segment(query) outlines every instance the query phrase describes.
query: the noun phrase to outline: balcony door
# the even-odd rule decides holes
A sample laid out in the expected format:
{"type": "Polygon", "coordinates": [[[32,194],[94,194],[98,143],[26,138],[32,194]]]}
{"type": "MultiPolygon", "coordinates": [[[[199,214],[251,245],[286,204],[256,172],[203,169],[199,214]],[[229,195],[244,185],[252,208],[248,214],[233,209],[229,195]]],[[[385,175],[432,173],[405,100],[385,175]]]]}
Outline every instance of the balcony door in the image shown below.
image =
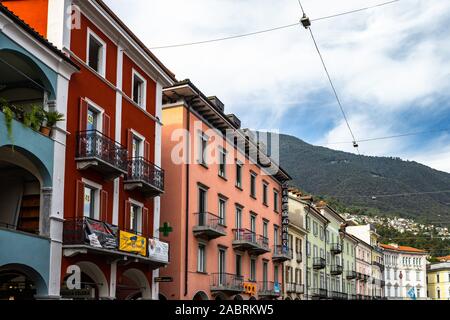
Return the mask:
{"type": "Polygon", "coordinates": [[[207,192],[205,189],[201,188],[199,188],[198,199],[199,219],[199,225],[201,226],[205,226],[206,222],[207,202],[207,192]]]}
{"type": "Polygon", "coordinates": [[[219,259],[218,263],[219,279],[219,285],[221,286],[225,285],[226,281],[226,277],[225,273],[226,267],[225,254],[225,250],[223,249],[219,249],[219,259]]]}
{"type": "Polygon", "coordinates": [[[263,290],[267,290],[268,274],[268,264],[267,262],[263,262],[263,290]]]}
{"type": "Polygon", "coordinates": [[[89,131],[98,130],[98,115],[99,115],[98,111],[91,107],[88,108],[87,117],[87,126],[86,130],[89,131]]]}
{"type": "Polygon", "coordinates": [[[252,215],[251,215],[250,219],[250,223],[251,237],[252,237],[251,240],[252,242],[256,242],[256,216],[252,215]]]}
{"type": "Polygon", "coordinates": [[[242,210],[240,207],[236,207],[235,225],[236,229],[236,240],[241,240],[241,236],[242,220],[242,210]]]}

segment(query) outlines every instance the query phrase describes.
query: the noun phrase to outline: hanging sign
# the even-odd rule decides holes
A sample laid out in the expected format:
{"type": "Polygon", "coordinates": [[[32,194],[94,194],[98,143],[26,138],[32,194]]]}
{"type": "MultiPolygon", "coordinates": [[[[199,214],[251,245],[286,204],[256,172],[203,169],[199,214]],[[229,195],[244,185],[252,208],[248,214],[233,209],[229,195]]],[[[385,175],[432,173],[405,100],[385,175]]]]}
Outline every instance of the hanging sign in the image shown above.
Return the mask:
{"type": "Polygon", "coordinates": [[[118,228],[103,222],[94,220],[89,218],[85,218],[85,232],[86,242],[91,246],[99,248],[110,249],[117,249],[117,236],[118,228]]]}
{"type": "Polygon", "coordinates": [[[120,235],[119,250],[126,252],[138,254],[142,256],[147,256],[147,239],[144,237],[131,233],[123,231],[120,231],[120,235]]]}
{"type": "Polygon", "coordinates": [[[159,261],[168,263],[169,259],[169,244],[158,240],[156,239],[149,239],[148,242],[148,248],[149,252],[148,256],[153,259],[159,261]]]}
{"type": "Polygon", "coordinates": [[[283,253],[288,253],[289,249],[289,245],[288,241],[289,237],[288,231],[289,227],[289,205],[288,207],[289,199],[289,187],[287,182],[284,182],[282,186],[282,218],[281,216],[282,222],[282,230],[281,234],[282,238],[282,249],[283,253]]]}

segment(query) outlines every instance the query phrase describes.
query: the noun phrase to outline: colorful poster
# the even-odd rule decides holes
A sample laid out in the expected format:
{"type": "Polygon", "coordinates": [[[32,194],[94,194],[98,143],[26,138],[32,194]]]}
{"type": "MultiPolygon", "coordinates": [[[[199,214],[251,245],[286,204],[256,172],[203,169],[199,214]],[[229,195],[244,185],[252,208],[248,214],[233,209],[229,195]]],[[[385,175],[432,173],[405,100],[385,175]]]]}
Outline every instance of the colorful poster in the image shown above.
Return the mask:
{"type": "Polygon", "coordinates": [[[147,256],[147,239],[141,236],[123,231],[120,231],[120,235],[119,250],[126,252],[138,254],[142,256],[147,256]]]}
{"type": "Polygon", "coordinates": [[[85,233],[86,241],[90,246],[98,248],[111,249],[117,249],[117,227],[108,224],[103,222],[91,219],[86,217],[84,221],[85,225],[85,233]]]}
{"type": "Polygon", "coordinates": [[[149,251],[149,257],[155,260],[163,262],[169,262],[169,245],[168,243],[162,242],[156,239],[149,239],[149,247],[148,245],[149,251]]]}

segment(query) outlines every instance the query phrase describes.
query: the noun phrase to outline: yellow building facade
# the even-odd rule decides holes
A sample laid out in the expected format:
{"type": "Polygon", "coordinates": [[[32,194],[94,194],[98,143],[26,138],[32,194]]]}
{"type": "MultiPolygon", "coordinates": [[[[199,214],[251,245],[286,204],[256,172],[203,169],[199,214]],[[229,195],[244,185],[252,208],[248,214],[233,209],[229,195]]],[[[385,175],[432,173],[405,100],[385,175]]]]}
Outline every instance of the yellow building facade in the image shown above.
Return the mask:
{"type": "Polygon", "coordinates": [[[427,266],[427,279],[428,295],[429,299],[434,300],[450,300],[450,262],[441,262],[437,263],[431,264],[427,266]]]}

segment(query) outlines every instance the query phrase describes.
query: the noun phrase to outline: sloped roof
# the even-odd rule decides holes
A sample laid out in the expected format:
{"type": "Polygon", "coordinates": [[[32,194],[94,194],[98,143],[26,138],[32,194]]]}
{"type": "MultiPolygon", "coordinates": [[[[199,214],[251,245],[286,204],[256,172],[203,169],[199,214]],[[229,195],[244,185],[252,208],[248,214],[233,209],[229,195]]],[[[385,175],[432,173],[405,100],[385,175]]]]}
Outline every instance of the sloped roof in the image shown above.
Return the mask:
{"type": "Polygon", "coordinates": [[[428,253],[424,250],[423,250],[407,246],[395,246],[384,244],[380,244],[380,246],[384,249],[401,252],[421,253],[428,253]]]}

